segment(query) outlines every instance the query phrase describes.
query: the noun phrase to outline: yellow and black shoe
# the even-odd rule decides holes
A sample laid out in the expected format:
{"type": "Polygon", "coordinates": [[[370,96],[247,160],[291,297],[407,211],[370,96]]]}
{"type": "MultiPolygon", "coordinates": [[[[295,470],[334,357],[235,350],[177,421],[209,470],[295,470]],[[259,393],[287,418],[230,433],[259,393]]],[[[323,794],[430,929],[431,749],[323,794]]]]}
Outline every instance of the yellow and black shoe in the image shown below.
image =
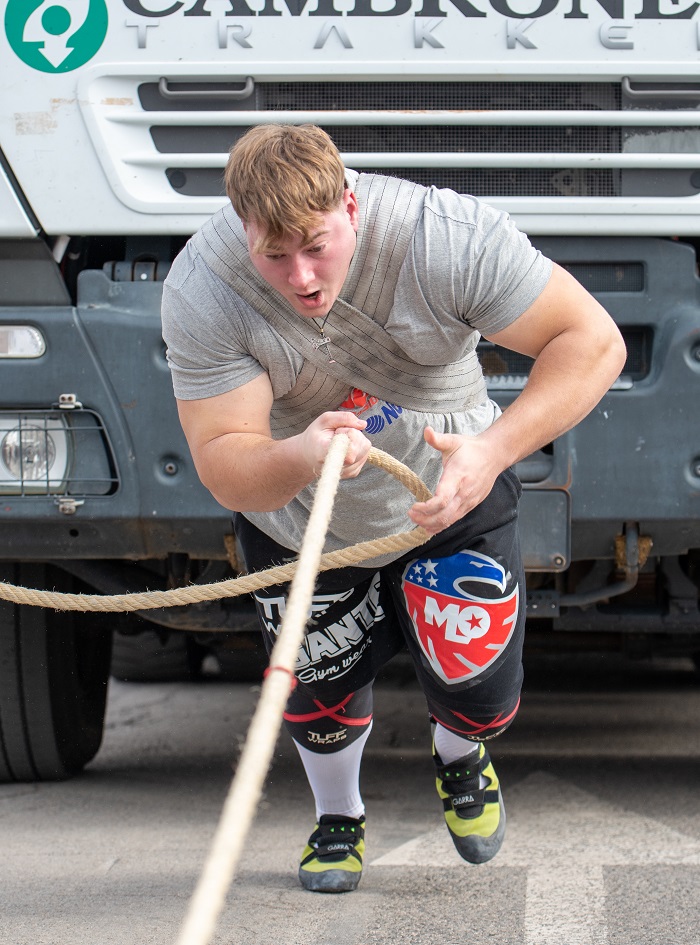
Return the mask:
{"type": "Polygon", "coordinates": [[[498,780],[485,745],[481,742],[477,750],[447,765],[434,753],[437,770],[436,786],[443,803],[445,820],[457,851],[464,860],[476,864],[487,862],[495,856],[500,848],[505,834],[506,818],[498,780]]]}
{"type": "Polygon", "coordinates": [[[352,891],[357,888],[362,874],[362,860],[364,852],[364,817],[358,819],[335,815],[322,815],[302,855],[298,876],[304,889],[317,892],[338,893],[352,891]]]}

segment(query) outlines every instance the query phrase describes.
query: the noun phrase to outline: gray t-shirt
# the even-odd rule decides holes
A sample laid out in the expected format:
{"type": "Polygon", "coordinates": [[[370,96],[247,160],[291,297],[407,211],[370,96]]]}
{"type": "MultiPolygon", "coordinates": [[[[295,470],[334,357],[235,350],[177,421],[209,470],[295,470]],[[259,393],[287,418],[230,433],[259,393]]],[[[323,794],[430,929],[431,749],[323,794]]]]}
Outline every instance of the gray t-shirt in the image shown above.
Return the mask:
{"type": "MultiPolygon", "coordinates": [[[[498,407],[486,397],[476,406],[454,412],[412,410],[374,397],[372,390],[361,390],[329,376],[310,363],[209,267],[206,242],[193,237],[176,259],[163,287],[163,328],[176,398],[186,400],[213,397],[241,386],[266,371],[270,378],[275,399],[271,420],[273,436],[279,438],[299,432],[324,410],[351,409],[367,421],[366,433],[374,445],[404,462],[434,491],[441,472],[441,455],[425,444],[422,431],[428,424],[439,432],[477,435],[498,417],[498,407]]],[[[478,339],[507,327],[535,301],[548,281],[552,263],[536,251],[505,214],[471,197],[432,188],[425,190],[423,210],[398,276],[392,307],[382,325],[409,358],[422,365],[449,365],[476,346],[478,339]]],[[[405,513],[415,499],[386,473],[367,464],[358,478],[340,482],[325,551],[335,550],[357,542],[401,532],[413,526],[405,513]]],[[[282,509],[267,513],[245,513],[247,518],[281,545],[299,551],[315,492],[313,483],[282,509]]],[[[388,563],[391,555],[363,563],[366,568],[388,563]]],[[[349,170],[348,179],[352,187],[357,176],[349,170]]],[[[353,259],[346,287],[358,261],[353,259]]],[[[368,224],[360,211],[360,229],[368,224]]],[[[229,206],[219,213],[232,215],[229,206]]]]}

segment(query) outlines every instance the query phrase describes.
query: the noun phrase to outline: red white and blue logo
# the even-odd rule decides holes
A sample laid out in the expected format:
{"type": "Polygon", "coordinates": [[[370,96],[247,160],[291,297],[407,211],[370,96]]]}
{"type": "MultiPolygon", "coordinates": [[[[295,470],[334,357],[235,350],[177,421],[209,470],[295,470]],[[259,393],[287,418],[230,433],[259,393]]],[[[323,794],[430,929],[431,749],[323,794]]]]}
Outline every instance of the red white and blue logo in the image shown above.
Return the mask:
{"type": "Polygon", "coordinates": [[[513,633],[517,621],[519,602],[519,589],[517,584],[511,593],[504,597],[509,577],[503,567],[490,557],[474,551],[462,551],[448,558],[418,559],[410,564],[403,575],[402,588],[418,642],[428,662],[437,676],[449,684],[456,684],[475,678],[494,662],[504,650],[513,633]]]}

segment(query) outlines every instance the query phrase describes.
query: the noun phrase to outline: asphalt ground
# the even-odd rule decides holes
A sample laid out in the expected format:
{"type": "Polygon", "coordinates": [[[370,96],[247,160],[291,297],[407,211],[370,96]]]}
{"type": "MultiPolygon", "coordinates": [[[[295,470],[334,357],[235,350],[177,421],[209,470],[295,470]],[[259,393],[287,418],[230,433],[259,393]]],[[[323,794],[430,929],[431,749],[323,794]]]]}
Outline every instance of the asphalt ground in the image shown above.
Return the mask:
{"type": "MultiPolygon", "coordinates": [[[[363,765],[363,792],[367,806],[367,867],[358,891],[338,897],[303,891],[295,878],[299,856],[314,822],[311,797],[293,747],[281,736],[255,823],[211,945],[473,945],[700,945],[700,683],[688,660],[634,664],[611,655],[529,657],[522,710],[507,734],[492,744],[492,756],[502,782],[509,826],[502,850],[492,862],[475,868],[460,861],[446,833],[434,785],[424,704],[409,667],[399,659],[376,686],[375,725],[363,765]]],[[[200,683],[144,684],[111,683],[105,737],[100,754],[82,775],[64,783],[0,785],[0,942],[4,945],[162,945],[175,941],[207,853],[259,691],[257,686],[207,680],[200,683]]]]}

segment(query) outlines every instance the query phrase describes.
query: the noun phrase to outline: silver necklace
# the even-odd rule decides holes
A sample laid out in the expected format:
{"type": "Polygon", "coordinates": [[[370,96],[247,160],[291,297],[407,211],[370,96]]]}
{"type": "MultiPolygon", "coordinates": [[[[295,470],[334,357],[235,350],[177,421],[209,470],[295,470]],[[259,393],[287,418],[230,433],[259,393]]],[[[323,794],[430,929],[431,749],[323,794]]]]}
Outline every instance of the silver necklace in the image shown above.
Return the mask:
{"type": "Polygon", "coordinates": [[[324,332],[326,323],[330,314],[330,310],[324,318],[320,327],[318,326],[316,318],[312,319],[314,325],[321,337],[317,340],[312,342],[312,346],[316,350],[324,349],[329,363],[336,363],[334,358],[332,356],[330,348],[331,340],[324,332]]]}

